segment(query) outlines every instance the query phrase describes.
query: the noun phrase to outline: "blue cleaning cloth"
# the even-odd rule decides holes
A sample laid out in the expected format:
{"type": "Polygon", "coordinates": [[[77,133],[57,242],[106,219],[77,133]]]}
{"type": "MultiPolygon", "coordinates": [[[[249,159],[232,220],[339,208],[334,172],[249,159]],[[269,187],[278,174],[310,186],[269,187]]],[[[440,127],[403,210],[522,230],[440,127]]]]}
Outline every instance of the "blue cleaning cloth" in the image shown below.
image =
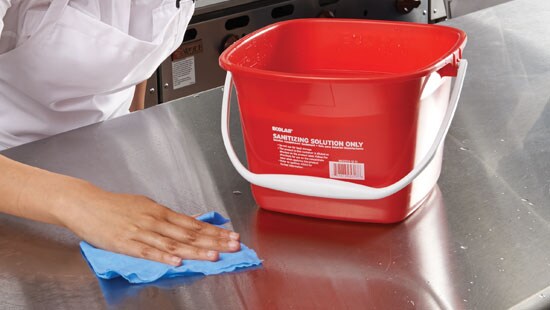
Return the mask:
{"type": "MultiPolygon", "coordinates": [[[[82,253],[97,276],[104,279],[110,279],[121,276],[131,283],[148,283],[163,278],[182,276],[188,276],[201,274],[206,275],[211,275],[234,271],[238,269],[261,265],[261,261],[255,252],[241,243],[241,251],[234,253],[220,253],[220,259],[215,262],[192,260],[184,260],[182,266],[176,267],[165,264],[98,249],[83,241],[80,244],[82,253]]],[[[197,217],[197,219],[220,227],[230,221],[216,212],[210,212],[197,217]]]]}

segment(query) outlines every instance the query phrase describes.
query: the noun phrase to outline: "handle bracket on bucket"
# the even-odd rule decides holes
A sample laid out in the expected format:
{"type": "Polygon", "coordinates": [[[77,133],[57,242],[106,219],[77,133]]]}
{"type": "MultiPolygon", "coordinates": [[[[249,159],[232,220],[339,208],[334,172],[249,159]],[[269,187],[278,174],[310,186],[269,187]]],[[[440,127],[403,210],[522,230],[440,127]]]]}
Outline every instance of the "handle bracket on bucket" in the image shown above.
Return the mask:
{"type": "Polygon", "coordinates": [[[399,191],[408,185],[427,167],[434,157],[440,145],[443,141],[449,129],[457,107],[464,80],[468,62],[463,58],[458,64],[457,77],[451,95],[449,105],[433,144],[425,156],[416,167],[400,180],[393,184],[382,188],[375,188],[354,183],[317,177],[281,174],[255,174],[242,165],[234,150],[229,137],[229,122],[230,96],[232,89],[232,74],[228,71],[225,83],[223,96],[221,128],[223,141],[230,160],[241,176],[251,183],[263,187],[295,194],[325,198],[373,200],[387,197],[399,191]]]}
{"type": "Polygon", "coordinates": [[[451,55],[452,58],[450,62],[449,62],[440,69],[437,71],[440,75],[442,77],[457,77],[459,68],[462,57],[462,50],[463,49],[459,48],[451,55]]]}

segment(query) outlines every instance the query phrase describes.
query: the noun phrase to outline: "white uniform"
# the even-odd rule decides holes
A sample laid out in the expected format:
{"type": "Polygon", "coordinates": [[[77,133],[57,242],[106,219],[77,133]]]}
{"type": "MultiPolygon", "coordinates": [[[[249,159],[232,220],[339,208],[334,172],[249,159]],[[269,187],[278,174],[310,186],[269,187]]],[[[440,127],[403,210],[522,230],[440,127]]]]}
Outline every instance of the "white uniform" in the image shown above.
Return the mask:
{"type": "Polygon", "coordinates": [[[162,61],[181,44],[185,30],[194,10],[194,0],[181,0],[177,9],[175,0],[0,0],[0,20],[4,21],[0,28],[0,150],[128,113],[135,85],[151,76],[162,61]]]}

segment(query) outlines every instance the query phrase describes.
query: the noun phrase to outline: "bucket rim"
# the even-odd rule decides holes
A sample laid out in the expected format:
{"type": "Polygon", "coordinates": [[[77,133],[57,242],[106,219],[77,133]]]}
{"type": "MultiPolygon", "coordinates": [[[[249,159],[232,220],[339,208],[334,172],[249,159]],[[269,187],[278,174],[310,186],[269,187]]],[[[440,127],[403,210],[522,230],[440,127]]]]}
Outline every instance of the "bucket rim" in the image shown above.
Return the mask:
{"type": "Polygon", "coordinates": [[[454,67],[458,67],[458,63],[462,57],[462,53],[467,41],[467,35],[463,30],[449,26],[398,21],[374,20],[352,19],[340,19],[336,18],[326,19],[314,19],[303,18],[277,22],[257,30],[245,36],[226,49],[219,57],[219,65],[225,70],[237,75],[251,75],[265,79],[276,80],[282,79],[292,81],[343,82],[376,81],[384,82],[391,80],[407,80],[417,78],[425,77],[449,65],[454,67]],[[252,40],[266,32],[271,31],[276,28],[292,24],[298,24],[300,23],[326,23],[371,24],[391,26],[400,26],[419,29],[436,28],[457,35],[456,41],[444,54],[444,58],[440,59],[418,69],[410,72],[399,73],[375,76],[318,76],[310,74],[301,74],[254,68],[241,65],[235,63],[230,60],[231,55],[238,49],[242,47],[252,40]]]}

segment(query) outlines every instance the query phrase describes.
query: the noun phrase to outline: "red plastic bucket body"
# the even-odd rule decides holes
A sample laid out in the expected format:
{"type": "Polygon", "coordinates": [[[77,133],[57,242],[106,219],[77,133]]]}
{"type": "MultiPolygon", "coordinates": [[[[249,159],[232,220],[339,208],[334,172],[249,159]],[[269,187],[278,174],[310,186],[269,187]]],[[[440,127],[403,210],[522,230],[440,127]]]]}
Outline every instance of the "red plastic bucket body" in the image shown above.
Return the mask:
{"type": "MultiPolygon", "coordinates": [[[[450,91],[450,78],[433,79],[436,86],[427,91],[428,78],[439,74],[443,76],[456,74],[456,68],[466,37],[462,31],[447,27],[406,23],[356,20],[312,19],[283,22],[261,29],[234,44],[220,56],[220,65],[232,73],[238,98],[242,128],[249,170],[259,174],[294,174],[336,179],[374,187],[384,187],[392,184],[408,173],[430,145],[445,113],[450,91]]],[[[298,195],[268,189],[252,185],[253,194],[258,205],[265,209],[288,213],[332,219],[388,223],[401,221],[414,211],[428,195],[437,181],[441,165],[441,147],[437,156],[417,179],[402,190],[386,198],[374,200],[341,200],[298,195]]]]}

